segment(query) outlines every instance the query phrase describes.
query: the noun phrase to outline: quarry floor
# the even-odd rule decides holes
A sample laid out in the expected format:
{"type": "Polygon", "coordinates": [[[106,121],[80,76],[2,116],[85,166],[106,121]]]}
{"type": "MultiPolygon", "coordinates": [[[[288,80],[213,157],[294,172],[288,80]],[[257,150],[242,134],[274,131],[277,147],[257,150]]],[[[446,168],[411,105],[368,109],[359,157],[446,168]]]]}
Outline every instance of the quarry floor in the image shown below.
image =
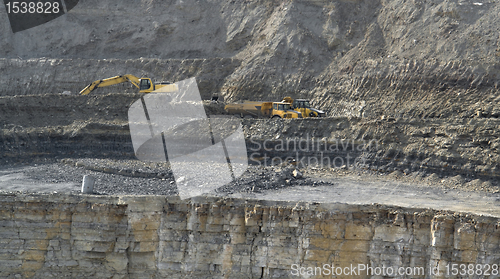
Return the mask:
{"type": "MultiPolygon", "coordinates": [[[[500,193],[495,193],[480,191],[467,191],[445,187],[436,183],[414,182],[374,173],[361,172],[352,169],[328,171],[312,168],[302,169],[303,177],[298,179],[292,178],[296,182],[284,182],[289,185],[268,189],[250,190],[245,188],[245,185],[235,186],[229,191],[216,191],[205,196],[211,196],[258,200],[322,203],[339,203],[363,205],[376,204],[408,208],[424,208],[474,214],[486,216],[500,217],[500,193]]],[[[141,194],[140,190],[150,189],[150,194],[175,195],[175,185],[164,179],[152,178],[133,178],[93,171],[79,167],[69,166],[63,163],[21,165],[0,167],[0,192],[45,193],[64,193],[72,195],[81,195],[81,178],[86,174],[97,177],[93,194],[99,195],[108,194],[110,187],[115,187],[114,195],[141,194]],[[134,190],[128,191],[127,183],[133,185],[134,190]]],[[[257,167],[250,166],[248,173],[257,171],[257,167]]]]}

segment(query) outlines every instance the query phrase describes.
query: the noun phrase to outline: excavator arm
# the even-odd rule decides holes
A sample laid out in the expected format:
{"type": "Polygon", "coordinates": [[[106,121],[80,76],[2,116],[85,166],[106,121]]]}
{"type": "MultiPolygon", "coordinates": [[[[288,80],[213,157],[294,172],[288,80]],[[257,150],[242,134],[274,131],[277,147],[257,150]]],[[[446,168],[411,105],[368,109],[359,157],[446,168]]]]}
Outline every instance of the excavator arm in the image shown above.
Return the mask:
{"type": "Polygon", "coordinates": [[[93,91],[93,90],[97,88],[104,87],[117,84],[122,83],[129,81],[130,82],[139,89],[140,89],[139,82],[140,84],[140,79],[132,75],[123,75],[121,76],[117,76],[105,79],[95,81],[90,84],[81,91],[80,90],[80,95],[86,95],[93,91]]]}

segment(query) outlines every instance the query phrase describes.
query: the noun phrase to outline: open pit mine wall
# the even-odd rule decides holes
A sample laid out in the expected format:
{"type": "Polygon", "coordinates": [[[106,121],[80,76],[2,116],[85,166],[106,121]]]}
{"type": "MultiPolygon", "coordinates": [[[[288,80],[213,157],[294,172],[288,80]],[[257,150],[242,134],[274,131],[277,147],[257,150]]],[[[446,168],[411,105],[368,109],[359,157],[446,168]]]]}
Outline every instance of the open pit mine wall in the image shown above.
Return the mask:
{"type": "Polygon", "coordinates": [[[420,209],[408,209],[374,205],[320,204],[209,198],[183,200],[173,197],[149,196],[90,196],[55,194],[38,194],[2,193],[0,199],[0,278],[292,278],[292,264],[304,267],[314,267],[328,264],[342,267],[354,264],[368,264],[374,267],[425,267],[429,279],[428,266],[439,267],[442,277],[447,263],[500,264],[498,218],[420,209]]]}
{"type": "MultiPolygon", "coordinates": [[[[472,116],[477,108],[488,111],[494,109],[500,73],[499,60],[500,3],[493,1],[425,0],[316,0],[312,1],[292,0],[223,1],[219,0],[149,1],[135,1],[83,0],[67,14],[40,26],[12,34],[7,17],[0,21],[0,95],[31,95],[69,91],[76,93],[92,81],[123,74],[132,74],[159,80],[177,81],[192,77],[197,78],[203,98],[207,99],[213,92],[222,92],[226,100],[263,99],[275,100],[287,95],[312,99],[314,105],[330,112],[333,116],[379,117],[383,114],[424,117],[472,116]]],[[[102,89],[98,92],[137,92],[131,85],[102,89]]],[[[0,14],[6,14],[4,8],[0,5],[0,14]]]]}

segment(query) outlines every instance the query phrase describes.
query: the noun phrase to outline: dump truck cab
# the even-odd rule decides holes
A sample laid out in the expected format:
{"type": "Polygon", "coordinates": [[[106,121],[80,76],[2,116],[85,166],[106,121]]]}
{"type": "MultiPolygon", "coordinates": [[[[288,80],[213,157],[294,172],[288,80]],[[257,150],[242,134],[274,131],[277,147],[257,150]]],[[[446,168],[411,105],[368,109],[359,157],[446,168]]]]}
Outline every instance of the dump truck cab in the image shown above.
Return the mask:
{"type": "Polygon", "coordinates": [[[297,111],[292,110],[290,103],[282,102],[273,102],[272,104],[272,108],[271,117],[290,118],[302,118],[302,113],[297,111]]]}
{"type": "Polygon", "coordinates": [[[301,113],[302,113],[303,117],[326,117],[326,113],[325,112],[311,107],[310,104],[309,100],[305,99],[296,99],[294,100],[290,97],[285,97],[282,101],[291,104],[291,109],[292,109],[301,113]]]}

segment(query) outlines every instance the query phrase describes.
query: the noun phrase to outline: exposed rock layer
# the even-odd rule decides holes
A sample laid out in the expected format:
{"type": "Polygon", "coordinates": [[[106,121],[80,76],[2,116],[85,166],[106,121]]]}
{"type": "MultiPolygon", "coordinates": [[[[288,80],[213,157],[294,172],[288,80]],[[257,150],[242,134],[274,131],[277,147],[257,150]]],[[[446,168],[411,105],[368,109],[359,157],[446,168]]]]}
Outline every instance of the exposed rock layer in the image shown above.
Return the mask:
{"type": "Polygon", "coordinates": [[[372,205],[360,205],[270,202],[203,198],[182,201],[175,198],[158,196],[112,197],[29,194],[0,194],[0,236],[0,277],[5,278],[79,278],[85,277],[100,278],[152,278],[157,277],[180,278],[291,278],[292,265],[308,268],[321,267],[326,264],[344,267],[361,264],[377,267],[425,267],[425,274],[429,275],[429,267],[439,267],[440,275],[447,274],[446,264],[489,264],[491,268],[500,261],[498,218],[478,216],[421,209],[409,209],[372,205]]]}

